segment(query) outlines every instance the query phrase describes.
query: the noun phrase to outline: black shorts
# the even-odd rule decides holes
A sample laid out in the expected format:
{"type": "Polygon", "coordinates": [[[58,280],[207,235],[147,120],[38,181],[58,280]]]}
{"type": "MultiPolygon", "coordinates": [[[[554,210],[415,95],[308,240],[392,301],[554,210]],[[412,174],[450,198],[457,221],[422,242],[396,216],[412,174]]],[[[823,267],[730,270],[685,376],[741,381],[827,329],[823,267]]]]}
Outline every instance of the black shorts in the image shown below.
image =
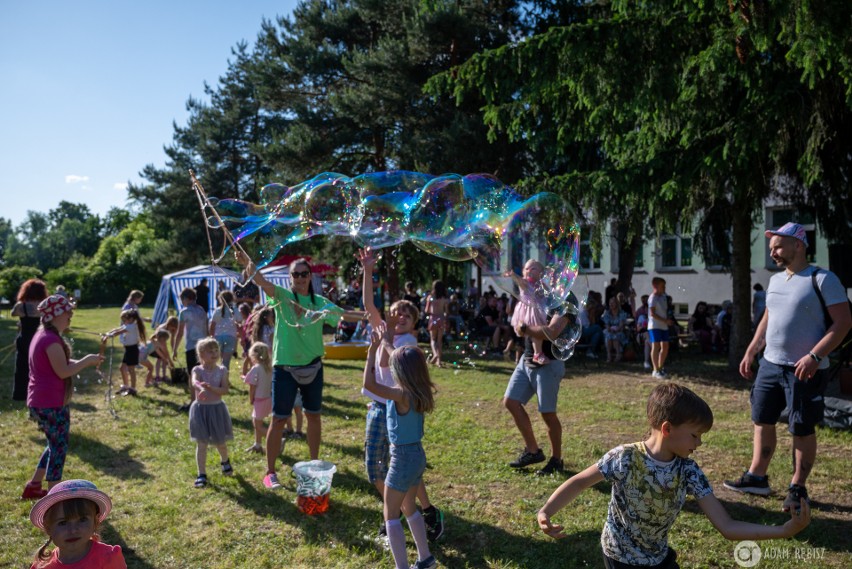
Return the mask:
{"type": "Polygon", "coordinates": [[[139,364],[139,345],[134,345],[132,346],[125,346],[125,352],[121,363],[134,367],[139,364]]]}

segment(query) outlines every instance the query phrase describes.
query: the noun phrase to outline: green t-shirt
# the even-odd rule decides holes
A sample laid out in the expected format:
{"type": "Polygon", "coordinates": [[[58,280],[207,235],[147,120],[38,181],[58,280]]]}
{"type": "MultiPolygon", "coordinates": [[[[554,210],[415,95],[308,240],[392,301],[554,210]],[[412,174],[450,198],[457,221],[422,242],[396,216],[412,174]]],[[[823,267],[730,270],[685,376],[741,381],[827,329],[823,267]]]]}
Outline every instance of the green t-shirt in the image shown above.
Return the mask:
{"type": "Polygon", "coordinates": [[[276,285],[273,306],[276,322],[273,344],[273,365],[299,366],[308,364],[315,359],[324,355],[324,346],[322,334],[323,322],[335,327],[345,310],[322,296],[315,295],[313,304],[310,296],[296,295],[290,290],[276,285]],[[310,318],[303,314],[298,317],[294,313],[297,296],[299,305],[307,311],[320,312],[326,312],[320,319],[310,318]]]}

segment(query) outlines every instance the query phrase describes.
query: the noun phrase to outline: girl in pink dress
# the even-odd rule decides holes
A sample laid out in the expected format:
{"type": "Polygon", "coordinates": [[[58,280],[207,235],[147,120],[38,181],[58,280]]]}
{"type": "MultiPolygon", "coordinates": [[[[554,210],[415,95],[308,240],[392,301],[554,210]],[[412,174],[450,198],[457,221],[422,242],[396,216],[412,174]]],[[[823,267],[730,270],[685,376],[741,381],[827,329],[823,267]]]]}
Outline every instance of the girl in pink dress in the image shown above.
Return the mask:
{"type": "MultiPolygon", "coordinates": [[[[520,328],[524,325],[529,326],[539,326],[547,324],[547,320],[543,303],[536,293],[537,286],[544,274],[544,266],[538,261],[530,259],[524,265],[522,278],[517,276],[514,271],[506,271],[505,276],[510,276],[519,288],[518,302],[515,307],[512,317],[511,323],[518,337],[524,335],[520,328]]],[[[533,360],[536,364],[544,365],[550,361],[543,353],[543,340],[534,338],[532,341],[534,353],[533,360]]]]}

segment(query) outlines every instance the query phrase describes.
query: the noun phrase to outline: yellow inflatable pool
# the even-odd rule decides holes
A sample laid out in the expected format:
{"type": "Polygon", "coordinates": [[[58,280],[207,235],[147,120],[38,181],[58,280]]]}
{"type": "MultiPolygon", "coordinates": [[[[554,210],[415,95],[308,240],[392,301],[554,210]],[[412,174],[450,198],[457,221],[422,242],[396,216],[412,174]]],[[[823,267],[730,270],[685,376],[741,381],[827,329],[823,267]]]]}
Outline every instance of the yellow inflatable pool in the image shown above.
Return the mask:
{"type": "Polygon", "coordinates": [[[353,341],[351,342],[331,342],[325,343],[325,358],[329,359],[350,360],[365,360],[369,346],[369,342],[353,341]]]}

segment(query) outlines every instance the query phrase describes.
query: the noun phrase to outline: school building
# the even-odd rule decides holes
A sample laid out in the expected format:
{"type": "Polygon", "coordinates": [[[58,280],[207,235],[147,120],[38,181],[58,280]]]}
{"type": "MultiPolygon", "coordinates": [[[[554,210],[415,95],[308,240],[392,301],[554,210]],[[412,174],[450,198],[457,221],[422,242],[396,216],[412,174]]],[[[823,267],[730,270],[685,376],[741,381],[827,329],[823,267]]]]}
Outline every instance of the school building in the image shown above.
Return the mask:
{"type": "MultiPolygon", "coordinates": [[[[732,278],[730,272],[706,260],[694,250],[692,234],[662,234],[658,238],[646,241],[636,256],[632,283],[637,295],[637,306],[642,295],[651,293],[651,278],[661,276],[667,280],[667,293],[672,296],[678,317],[688,317],[699,300],[718,305],[732,298],[732,278]]],[[[802,224],[806,228],[809,245],[807,252],[810,263],[835,271],[847,288],[847,292],[852,299],[852,256],[848,248],[830,244],[819,232],[812,212],[800,210],[788,205],[767,202],[762,217],[753,227],[751,253],[752,285],[759,283],[766,289],[771,276],[779,271],[768,252],[768,240],[764,235],[765,230],[778,228],[791,221],[802,224]]],[[[575,292],[582,297],[587,287],[602,293],[613,278],[618,276],[618,251],[612,231],[604,236],[602,250],[595,258],[588,237],[587,226],[583,226],[580,247],[581,274],[575,285],[575,292]]],[[[527,258],[542,258],[544,254],[539,245],[535,235],[524,235],[513,239],[505,245],[499,268],[495,263],[482,270],[482,286],[485,291],[490,284],[500,293],[501,274],[510,266],[520,268],[527,258]]],[[[469,278],[478,277],[474,271],[469,278]]]]}

